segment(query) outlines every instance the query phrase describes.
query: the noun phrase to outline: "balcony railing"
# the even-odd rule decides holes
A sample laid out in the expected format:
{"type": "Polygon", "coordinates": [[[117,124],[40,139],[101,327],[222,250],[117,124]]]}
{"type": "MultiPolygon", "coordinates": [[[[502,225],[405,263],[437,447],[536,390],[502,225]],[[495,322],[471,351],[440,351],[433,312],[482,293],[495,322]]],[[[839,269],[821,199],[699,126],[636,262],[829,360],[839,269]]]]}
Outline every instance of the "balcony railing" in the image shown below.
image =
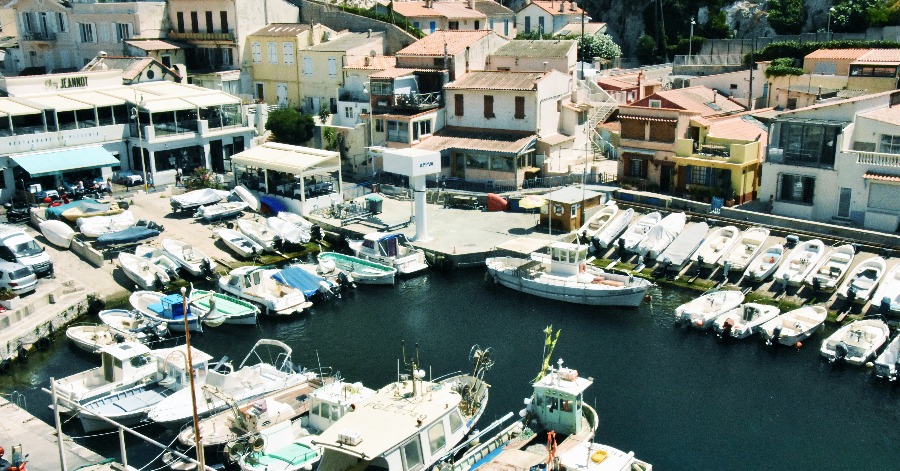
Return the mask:
{"type": "Polygon", "coordinates": [[[730,158],[730,148],[725,146],[717,145],[703,145],[698,148],[697,154],[703,156],[711,156],[725,158],[730,158]]]}
{"type": "Polygon", "coordinates": [[[873,152],[861,152],[857,151],[857,164],[873,165],[885,167],[900,168],[900,154],[875,153],[873,152]]]}
{"type": "Polygon", "coordinates": [[[216,33],[198,32],[199,33],[187,32],[178,32],[171,29],[168,34],[168,39],[194,40],[213,41],[234,41],[234,35],[233,30],[229,30],[229,32],[225,33],[220,32],[216,33]]]}
{"type": "Polygon", "coordinates": [[[394,97],[395,107],[417,109],[422,110],[439,107],[441,99],[441,92],[433,92],[429,93],[423,93],[395,94],[394,97]]]}
{"type": "Polygon", "coordinates": [[[57,32],[30,31],[28,32],[24,32],[22,36],[24,40],[29,41],[56,41],[57,37],[57,32]]]}
{"type": "Polygon", "coordinates": [[[156,136],[158,137],[177,134],[190,133],[195,133],[198,129],[198,124],[197,120],[186,120],[176,122],[153,124],[153,128],[156,136]]]}
{"type": "Polygon", "coordinates": [[[364,93],[359,93],[347,91],[341,91],[339,94],[339,100],[349,102],[358,102],[369,103],[369,95],[364,93]]]}

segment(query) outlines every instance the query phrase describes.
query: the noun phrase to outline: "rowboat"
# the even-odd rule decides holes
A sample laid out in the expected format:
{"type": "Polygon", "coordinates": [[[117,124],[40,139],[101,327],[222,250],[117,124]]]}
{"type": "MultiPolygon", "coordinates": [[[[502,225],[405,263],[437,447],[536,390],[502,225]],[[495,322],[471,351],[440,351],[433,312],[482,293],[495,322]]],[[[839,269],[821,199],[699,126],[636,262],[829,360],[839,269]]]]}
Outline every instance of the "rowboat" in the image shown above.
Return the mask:
{"type": "Polygon", "coordinates": [[[785,248],[783,244],[776,244],[768,248],[759,256],[750,263],[745,273],[744,277],[749,277],[758,282],[764,280],[774,273],[782,259],[785,253],[785,248]]]}
{"type": "Polygon", "coordinates": [[[348,273],[352,276],[354,282],[362,284],[384,284],[393,285],[397,271],[394,267],[361,258],[334,252],[321,252],[318,256],[318,263],[321,270],[325,273],[332,271],[334,266],[335,267],[348,273]]]}
{"type": "Polygon", "coordinates": [[[39,228],[43,236],[52,244],[59,247],[68,249],[75,235],[75,231],[67,224],[58,220],[45,220],[39,224],[39,228]]]}
{"type": "Polygon", "coordinates": [[[172,281],[164,268],[155,264],[146,258],[125,252],[119,252],[118,261],[121,268],[127,277],[138,285],[139,288],[144,290],[155,289],[163,289],[172,281]]]}
{"type": "Polygon", "coordinates": [[[778,316],[762,325],[759,330],[760,336],[769,344],[776,342],[789,346],[794,346],[798,343],[808,338],[823,325],[827,317],[827,310],[821,306],[804,306],[778,316]]]}
{"type": "Polygon", "coordinates": [[[204,221],[216,221],[236,217],[240,215],[247,207],[247,204],[243,202],[220,202],[213,204],[199,207],[195,213],[194,216],[204,221]]]}
{"type": "Polygon", "coordinates": [[[231,229],[222,228],[215,231],[216,234],[225,245],[233,251],[246,258],[251,258],[255,257],[263,252],[263,247],[239,232],[231,229]]]}

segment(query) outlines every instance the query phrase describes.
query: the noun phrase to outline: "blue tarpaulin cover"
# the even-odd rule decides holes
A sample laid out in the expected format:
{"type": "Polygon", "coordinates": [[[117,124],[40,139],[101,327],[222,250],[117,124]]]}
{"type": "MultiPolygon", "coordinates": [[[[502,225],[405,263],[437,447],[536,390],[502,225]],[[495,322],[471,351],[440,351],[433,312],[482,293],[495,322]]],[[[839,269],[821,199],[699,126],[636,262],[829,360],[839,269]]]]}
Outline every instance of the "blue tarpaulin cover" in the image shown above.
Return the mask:
{"type": "MultiPolygon", "coordinates": [[[[45,212],[45,217],[48,219],[60,219],[63,212],[69,209],[76,208],[92,208],[96,210],[98,209],[104,211],[109,209],[110,205],[108,204],[103,204],[93,199],[87,198],[53,207],[48,207],[45,212]]],[[[84,213],[93,212],[88,210],[84,213]]]]}
{"type": "Polygon", "coordinates": [[[297,267],[289,267],[280,271],[272,276],[275,280],[281,283],[301,290],[307,297],[311,296],[317,292],[319,288],[319,283],[324,279],[301,268],[297,267]]]}
{"type": "Polygon", "coordinates": [[[120,231],[101,235],[96,241],[95,246],[117,245],[138,242],[150,238],[155,237],[159,235],[159,230],[151,229],[141,226],[136,226],[120,231]]]}
{"type": "Polygon", "coordinates": [[[260,201],[261,205],[264,205],[268,207],[271,213],[276,214],[281,212],[288,211],[287,207],[284,203],[277,199],[273,197],[267,196],[261,196],[260,201]]]}

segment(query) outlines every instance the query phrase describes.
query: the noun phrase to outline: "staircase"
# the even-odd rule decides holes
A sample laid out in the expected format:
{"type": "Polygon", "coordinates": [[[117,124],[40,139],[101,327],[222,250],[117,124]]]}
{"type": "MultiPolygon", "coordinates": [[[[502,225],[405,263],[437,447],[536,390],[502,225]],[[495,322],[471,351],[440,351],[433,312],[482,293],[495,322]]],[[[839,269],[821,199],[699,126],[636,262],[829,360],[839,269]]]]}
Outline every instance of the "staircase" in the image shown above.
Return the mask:
{"type": "Polygon", "coordinates": [[[597,131],[597,126],[605,122],[614,111],[616,111],[619,105],[617,101],[604,90],[594,83],[590,81],[579,81],[579,86],[588,90],[587,101],[592,107],[592,113],[587,123],[587,135],[591,142],[594,160],[613,159],[617,159],[617,149],[609,142],[603,138],[601,134],[597,131]]]}

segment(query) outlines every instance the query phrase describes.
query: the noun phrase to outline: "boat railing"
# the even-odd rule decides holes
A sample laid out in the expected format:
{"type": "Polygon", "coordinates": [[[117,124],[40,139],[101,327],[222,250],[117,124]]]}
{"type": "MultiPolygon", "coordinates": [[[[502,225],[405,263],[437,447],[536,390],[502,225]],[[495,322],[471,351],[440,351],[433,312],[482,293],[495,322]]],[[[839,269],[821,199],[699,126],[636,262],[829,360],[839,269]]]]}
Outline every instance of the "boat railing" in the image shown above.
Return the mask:
{"type": "Polygon", "coordinates": [[[473,465],[487,456],[497,449],[503,446],[522,434],[523,428],[522,423],[517,421],[511,424],[499,433],[492,439],[470,450],[458,461],[454,462],[450,469],[443,468],[441,471],[461,471],[470,469],[473,465]]]}

